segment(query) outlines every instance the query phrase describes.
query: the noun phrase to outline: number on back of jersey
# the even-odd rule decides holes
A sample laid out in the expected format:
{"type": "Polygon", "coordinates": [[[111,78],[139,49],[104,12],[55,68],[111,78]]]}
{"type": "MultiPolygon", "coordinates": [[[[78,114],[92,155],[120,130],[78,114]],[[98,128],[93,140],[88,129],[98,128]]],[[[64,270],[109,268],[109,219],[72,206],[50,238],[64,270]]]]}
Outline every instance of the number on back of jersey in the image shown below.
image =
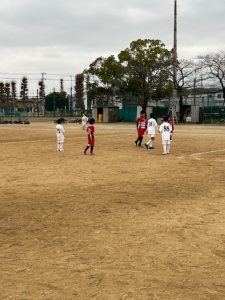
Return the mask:
{"type": "Polygon", "coordinates": [[[166,125],[164,125],[163,128],[164,132],[170,132],[170,126],[166,125]]]}

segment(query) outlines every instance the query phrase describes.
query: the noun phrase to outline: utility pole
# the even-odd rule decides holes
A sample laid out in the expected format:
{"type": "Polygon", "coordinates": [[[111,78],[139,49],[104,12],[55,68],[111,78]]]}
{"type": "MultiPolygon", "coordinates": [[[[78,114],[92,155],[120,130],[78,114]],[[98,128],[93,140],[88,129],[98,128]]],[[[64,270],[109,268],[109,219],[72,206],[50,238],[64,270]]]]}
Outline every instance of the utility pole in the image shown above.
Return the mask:
{"type": "Polygon", "coordinates": [[[55,116],[55,87],[53,90],[54,95],[53,96],[53,104],[54,114],[54,118],[55,116]]]}
{"type": "MultiPolygon", "coordinates": [[[[42,97],[41,101],[42,99],[43,110],[43,114],[45,117],[45,95],[43,94],[42,97]]],[[[41,72],[42,77],[43,91],[43,92],[44,94],[45,89],[45,84],[44,83],[45,77],[43,76],[47,74],[43,72],[42,74],[41,72]]]]}
{"type": "Polygon", "coordinates": [[[176,80],[177,70],[176,63],[177,65],[177,0],[174,0],[174,33],[173,50],[173,70],[174,80],[176,80]]]}
{"type": "Polygon", "coordinates": [[[71,82],[70,91],[70,101],[71,115],[72,116],[73,107],[72,94],[72,75],[70,75],[70,84],[71,82]]]}
{"type": "MultiPolygon", "coordinates": [[[[177,0],[174,0],[174,18],[173,43],[173,81],[174,79],[173,86],[173,100],[175,104],[176,106],[177,104],[177,99],[178,97],[176,88],[177,86],[177,49],[177,0]]],[[[177,111],[175,107],[175,112],[173,108],[172,109],[172,116],[173,120],[175,115],[176,117],[176,122],[177,120],[176,111],[177,111]]],[[[180,111],[180,108],[179,109],[180,111]]]]}

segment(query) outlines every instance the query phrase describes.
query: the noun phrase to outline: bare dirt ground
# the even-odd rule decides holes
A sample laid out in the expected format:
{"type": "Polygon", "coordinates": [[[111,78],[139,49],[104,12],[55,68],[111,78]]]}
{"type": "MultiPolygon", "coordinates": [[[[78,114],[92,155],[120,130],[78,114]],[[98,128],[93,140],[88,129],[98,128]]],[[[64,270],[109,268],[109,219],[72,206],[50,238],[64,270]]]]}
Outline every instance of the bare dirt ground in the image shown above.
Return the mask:
{"type": "Polygon", "coordinates": [[[1,138],[0,143],[0,218],[0,299],[87,299],[106,300],[197,299],[225,300],[225,127],[188,125],[176,127],[170,156],[163,156],[160,136],[156,136],[156,149],[136,148],[134,144],[136,133],[134,124],[97,124],[95,156],[83,156],[83,150],[87,142],[86,134],[78,124],[65,124],[66,136],[64,152],[56,152],[55,126],[52,121],[27,125],[0,125],[1,138]]]}

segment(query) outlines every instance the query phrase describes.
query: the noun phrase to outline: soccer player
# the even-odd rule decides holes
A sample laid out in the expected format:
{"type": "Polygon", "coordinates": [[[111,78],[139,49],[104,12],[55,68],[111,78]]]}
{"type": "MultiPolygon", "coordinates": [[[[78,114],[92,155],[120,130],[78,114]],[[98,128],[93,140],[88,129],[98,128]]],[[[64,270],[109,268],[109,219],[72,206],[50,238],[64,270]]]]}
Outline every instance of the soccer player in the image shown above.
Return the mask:
{"type": "Polygon", "coordinates": [[[87,155],[86,151],[90,148],[90,154],[93,155],[94,153],[93,154],[94,144],[94,130],[95,132],[94,127],[95,120],[94,118],[90,118],[88,128],[87,126],[88,139],[88,143],[84,151],[84,154],[87,155]]]}
{"type": "Polygon", "coordinates": [[[88,122],[88,118],[84,113],[81,120],[82,122],[82,127],[84,131],[88,122]]]}
{"type": "Polygon", "coordinates": [[[154,149],[153,144],[153,143],[155,139],[155,135],[157,130],[158,130],[158,126],[153,113],[150,114],[150,119],[148,120],[147,129],[148,134],[149,138],[148,142],[144,144],[147,149],[154,149]]]}
{"type": "Polygon", "coordinates": [[[161,134],[162,138],[163,152],[162,154],[165,155],[170,153],[170,135],[172,131],[172,127],[171,126],[168,122],[168,116],[166,116],[165,118],[164,116],[163,122],[160,126],[159,131],[161,134]]]}
{"type": "Polygon", "coordinates": [[[64,135],[65,133],[63,125],[60,123],[62,123],[62,119],[61,118],[57,120],[56,130],[57,144],[57,151],[64,151],[64,135]]]}
{"type": "Polygon", "coordinates": [[[135,141],[136,146],[142,147],[141,146],[143,138],[144,135],[146,131],[147,125],[146,113],[143,110],[142,112],[141,110],[140,115],[136,120],[136,123],[138,136],[136,140],[135,141]]]}

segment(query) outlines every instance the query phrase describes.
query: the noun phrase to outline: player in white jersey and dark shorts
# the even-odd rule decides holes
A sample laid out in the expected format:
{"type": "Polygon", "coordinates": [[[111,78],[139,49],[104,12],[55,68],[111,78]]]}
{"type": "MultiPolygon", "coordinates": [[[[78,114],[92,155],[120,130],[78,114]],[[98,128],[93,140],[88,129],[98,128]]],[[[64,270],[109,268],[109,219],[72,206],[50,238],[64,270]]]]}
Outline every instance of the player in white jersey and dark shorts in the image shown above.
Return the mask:
{"type": "Polygon", "coordinates": [[[64,128],[61,123],[62,123],[62,119],[61,118],[57,120],[56,130],[57,144],[57,151],[64,151],[63,144],[64,146],[64,132],[65,134],[64,128]]]}
{"type": "Polygon", "coordinates": [[[144,144],[147,149],[154,149],[153,145],[154,139],[155,141],[155,136],[158,129],[158,126],[153,113],[150,114],[150,119],[148,120],[147,129],[148,134],[149,138],[148,142],[144,144]]]}
{"type": "Polygon", "coordinates": [[[168,118],[169,117],[164,117],[163,123],[160,126],[159,131],[161,134],[162,137],[163,153],[161,154],[165,155],[170,153],[170,144],[171,142],[170,137],[172,130],[172,129],[171,125],[167,122],[168,118]]]}

